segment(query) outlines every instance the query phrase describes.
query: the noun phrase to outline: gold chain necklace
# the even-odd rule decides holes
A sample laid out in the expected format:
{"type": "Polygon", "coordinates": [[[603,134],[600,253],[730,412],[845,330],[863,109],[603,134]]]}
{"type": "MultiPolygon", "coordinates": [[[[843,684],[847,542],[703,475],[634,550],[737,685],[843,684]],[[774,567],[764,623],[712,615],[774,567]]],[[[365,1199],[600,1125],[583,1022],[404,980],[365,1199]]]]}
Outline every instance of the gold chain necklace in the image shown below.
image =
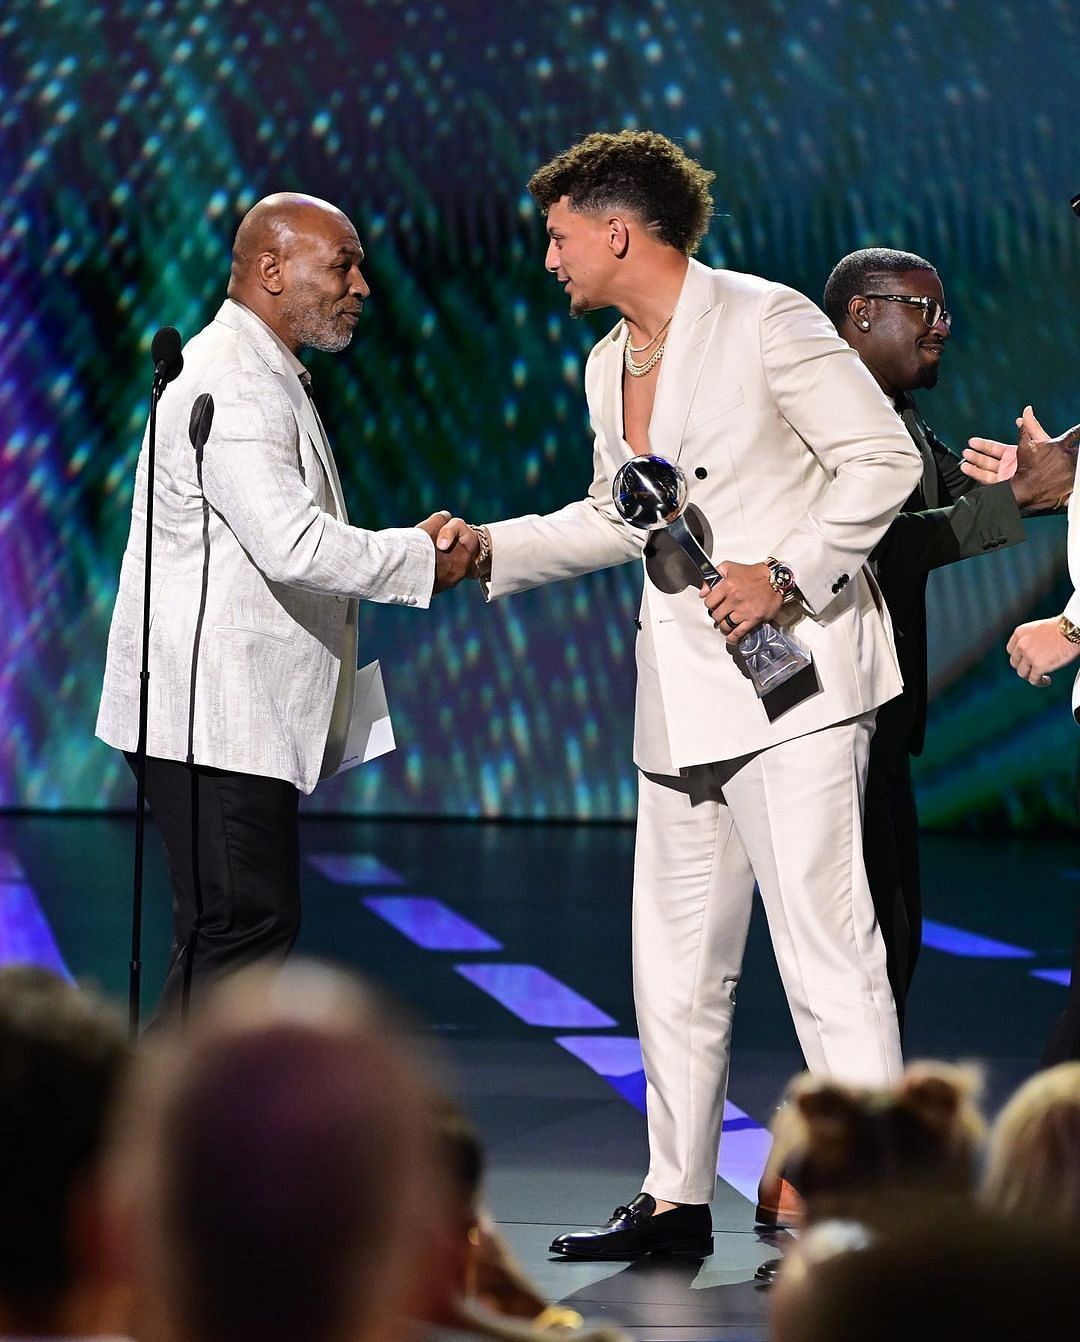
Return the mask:
{"type": "Polygon", "coordinates": [[[663,334],[672,321],[674,313],[672,313],[650,340],[641,345],[636,347],[631,344],[628,335],[627,346],[631,354],[638,354],[642,353],[651,347],[663,334]]]}

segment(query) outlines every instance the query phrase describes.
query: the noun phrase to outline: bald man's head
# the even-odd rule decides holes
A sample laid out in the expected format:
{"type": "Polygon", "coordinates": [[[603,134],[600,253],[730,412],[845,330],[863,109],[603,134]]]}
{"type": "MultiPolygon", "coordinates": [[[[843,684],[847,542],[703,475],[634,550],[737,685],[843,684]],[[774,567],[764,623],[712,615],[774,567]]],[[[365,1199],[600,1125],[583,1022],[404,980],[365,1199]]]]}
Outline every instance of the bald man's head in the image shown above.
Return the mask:
{"type": "Polygon", "coordinates": [[[294,351],[306,346],[336,353],[348,346],[364,300],[370,292],[359,267],[364,255],[354,227],[342,210],[319,198],[295,193],[277,193],[261,199],[243,218],[234,241],[229,296],[255,312],[294,351]]]}
{"type": "Polygon", "coordinates": [[[393,1335],[388,1324],[425,1295],[433,1230],[437,1235],[445,1197],[434,1150],[426,1066],[365,986],[342,972],[293,961],[279,974],[261,967],[244,970],[221,984],[181,1034],[162,1035],[143,1051],[114,1129],[110,1189],[118,1233],[147,1309],[147,1334],[198,1342],[366,1342],[393,1335]]]}

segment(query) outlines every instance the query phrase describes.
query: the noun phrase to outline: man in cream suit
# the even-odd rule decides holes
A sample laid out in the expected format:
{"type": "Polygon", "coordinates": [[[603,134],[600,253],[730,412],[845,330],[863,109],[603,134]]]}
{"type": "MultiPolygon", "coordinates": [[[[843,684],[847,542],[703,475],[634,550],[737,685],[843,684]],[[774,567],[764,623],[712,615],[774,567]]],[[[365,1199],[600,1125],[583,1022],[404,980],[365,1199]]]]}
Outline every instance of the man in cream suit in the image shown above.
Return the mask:
{"type": "MultiPolygon", "coordinates": [[[[426,608],[434,591],[460,580],[477,548],[471,532],[451,549],[434,544],[447,514],[436,514],[418,527],[369,531],[349,525],[338,474],[297,350],[305,346],[336,353],[348,346],[369,289],[360,269],[364,254],[353,225],[336,207],[311,197],[282,193],[261,200],[244,218],[236,235],[228,297],[213,321],[184,347],[184,370],[165,392],[159,410],[155,486],[146,785],[148,802],[163,834],[174,890],[174,942],[159,1018],[184,1007],[193,984],[256,959],[285,956],[299,927],[298,797],[341,766],[353,704],[357,653],[357,598],[426,608]],[[205,393],[213,397],[212,429],[201,453],[192,448],[192,405],[205,393]]],[[[147,467],[145,443],[137,469],[131,526],[110,633],[97,735],[132,758],[137,745],[147,467]]]]}
{"type": "Polygon", "coordinates": [[[659,1251],[699,1255],[712,1251],[710,1212],[728,1068],[734,995],[757,881],[799,1038],[810,1067],[848,1081],[882,1084],[899,1074],[901,1055],[895,1013],[861,857],[861,792],[875,708],[901,690],[889,625],[863,563],[920,477],[920,456],[870,375],[816,307],[794,291],[754,277],[706,268],[690,258],[709,222],[711,175],[657,133],[593,134],[537,172],[528,187],[547,216],[547,268],[565,288],[573,314],[613,305],[623,317],[589,356],[584,379],[596,442],[589,496],[547,516],[529,516],[480,528],[480,571],[491,599],[642,556],[646,570],[638,639],[635,753],[640,779],[633,918],[635,999],[646,1074],[651,1162],[642,1193],[599,1228],[558,1236],[551,1251],[575,1257],[630,1258],[659,1251]],[[646,538],[623,523],[612,504],[611,478],[634,452],[676,459],[690,480],[694,524],[725,580],[710,592],[663,532],[646,538]],[[740,639],[768,620],[781,620],[814,659],[810,683],[780,702],[759,700],[733,654],[740,639]]]}

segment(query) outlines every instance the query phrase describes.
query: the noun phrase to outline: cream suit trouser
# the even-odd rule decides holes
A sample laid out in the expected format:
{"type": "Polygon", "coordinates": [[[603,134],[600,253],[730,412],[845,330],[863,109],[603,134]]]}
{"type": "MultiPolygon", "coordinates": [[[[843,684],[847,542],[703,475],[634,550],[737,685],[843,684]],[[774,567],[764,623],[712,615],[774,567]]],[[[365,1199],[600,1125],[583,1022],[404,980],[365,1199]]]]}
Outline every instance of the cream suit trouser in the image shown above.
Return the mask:
{"type": "Polygon", "coordinates": [[[873,713],[732,761],[696,767],[682,777],[640,776],[633,915],[634,993],[646,1077],[650,1167],[643,1191],[672,1202],[705,1203],[712,1198],[729,1066],[734,999],[749,925],[755,879],[761,894],[781,977],[807,1067],[845,1082],[880,1086],[896,1080],[902,1067],[900,1041],[885,955],[863,866],[861,810],[873,713]]]}

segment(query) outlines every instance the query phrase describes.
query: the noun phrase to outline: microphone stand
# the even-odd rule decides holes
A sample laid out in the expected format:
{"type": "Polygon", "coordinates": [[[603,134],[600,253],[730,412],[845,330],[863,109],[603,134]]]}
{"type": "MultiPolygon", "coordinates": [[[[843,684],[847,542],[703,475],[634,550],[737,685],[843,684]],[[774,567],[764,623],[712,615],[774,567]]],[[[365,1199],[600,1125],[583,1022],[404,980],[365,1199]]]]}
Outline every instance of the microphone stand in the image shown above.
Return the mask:
{"type": "Polygon", "coordinates": [[[143,900],[143,867],[146,809],[146,765],[149,686],[149,641],[151,610],[151,584],[157,405],[170,379],[167,359],[156,363],[151,393],[148,429],[146,487],[146,526],[144,560],[144,584],[138,734],[135,756],[135,770],[137,786],[130,959],[129,964],[129,1031],[133,1040],[137,1039],[140,1019],[142,906],[143,900]]]}

